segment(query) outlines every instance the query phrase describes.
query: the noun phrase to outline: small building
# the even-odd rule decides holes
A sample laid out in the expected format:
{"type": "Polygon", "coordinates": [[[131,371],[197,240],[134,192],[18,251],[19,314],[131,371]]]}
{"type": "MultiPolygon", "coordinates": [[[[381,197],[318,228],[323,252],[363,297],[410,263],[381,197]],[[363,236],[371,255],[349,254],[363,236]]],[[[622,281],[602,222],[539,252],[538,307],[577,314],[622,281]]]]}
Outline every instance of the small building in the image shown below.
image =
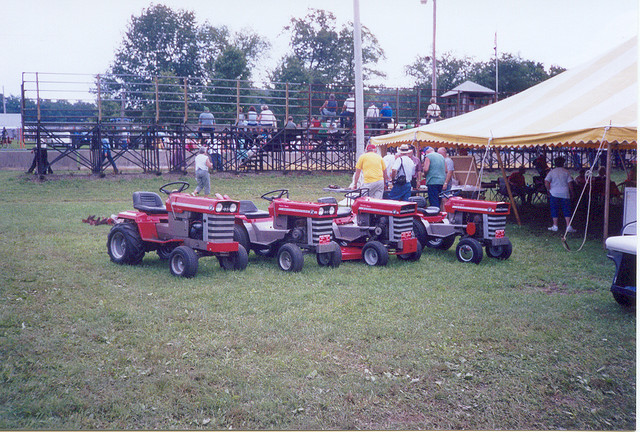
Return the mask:
{"type": "Polygon", "coordinates": [[[448,118],[463,114],[493,103],[495,96],[495,91],[471,81],[466,81],[440,96],[447,99],[444,109],[444,117],[448,118]]]}

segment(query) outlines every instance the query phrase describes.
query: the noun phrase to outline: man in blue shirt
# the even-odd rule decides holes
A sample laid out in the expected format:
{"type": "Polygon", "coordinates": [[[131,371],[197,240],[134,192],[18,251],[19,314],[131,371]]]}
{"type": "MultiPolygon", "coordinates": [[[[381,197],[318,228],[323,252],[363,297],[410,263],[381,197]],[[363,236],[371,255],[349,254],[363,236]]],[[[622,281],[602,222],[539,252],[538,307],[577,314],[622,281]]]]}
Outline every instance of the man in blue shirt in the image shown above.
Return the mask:
{"type": "Polygon", "coordinates": [[[389,106],[388,102],[383,102],[383,106],[380,110],[380,118],[381,126],[384,127],[390,123],[392,122],[393,115],[393,111],[391,107],[389,106]]]}
{"type": "Polygon", "coordinates": [[[201,144],[204,144],[204,138],[203,133],[208,133],[210,136],[212,142],[213,138],[214,125],[215,121],[214,116],[209,110],[209,108],[205,106],[203,112],[199,116],[199,130],[198,134],[200,139],[201,144]]]}

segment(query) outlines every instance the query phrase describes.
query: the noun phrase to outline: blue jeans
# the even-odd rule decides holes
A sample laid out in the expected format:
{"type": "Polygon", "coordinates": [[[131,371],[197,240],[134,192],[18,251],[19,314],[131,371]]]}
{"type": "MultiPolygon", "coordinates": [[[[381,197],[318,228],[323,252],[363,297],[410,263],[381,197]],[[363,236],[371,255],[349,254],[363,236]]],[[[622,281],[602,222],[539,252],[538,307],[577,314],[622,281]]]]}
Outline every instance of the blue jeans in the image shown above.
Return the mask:
{"type": "Polygon", "coordinates": [[[440,207],[440,203],[441,199],[440,200],[439,194],[442,192],[443,186],[442,184],[427,184],[427,189],[429,202],[429,206],[440,207]]]}
{"type": "Polygon", "coordinates": [[[408,182],[401,186],[394,185],[391,190],[389,194],[388,199],[392,200],[407,201],[411,195],[411,184],[408,182]]]}
{"type": "Polygon", "coordinates": [[[561,209],[564,217],[571,217],[571,202],[569,198],[561,198],[550,195],[549,199],[551,216],[553,218],[559,217],[559,209],[561,209]]]}

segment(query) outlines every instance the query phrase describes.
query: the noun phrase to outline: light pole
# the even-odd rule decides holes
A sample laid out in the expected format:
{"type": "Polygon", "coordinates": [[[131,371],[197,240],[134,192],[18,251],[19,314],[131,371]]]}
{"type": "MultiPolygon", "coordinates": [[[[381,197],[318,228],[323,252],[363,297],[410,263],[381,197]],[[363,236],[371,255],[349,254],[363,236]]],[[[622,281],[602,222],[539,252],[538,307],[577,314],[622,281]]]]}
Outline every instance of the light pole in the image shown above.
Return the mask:
{"type": "MultiPolygon", "coordinates": [[[[436,0],[433,0],[433,32],[432,55],[432,96],[433,98],[437,97],[437,89],[436,66],[436,0]]],[[[427,4],[427,0],[420,0],[422,4],[427,4]]]]}

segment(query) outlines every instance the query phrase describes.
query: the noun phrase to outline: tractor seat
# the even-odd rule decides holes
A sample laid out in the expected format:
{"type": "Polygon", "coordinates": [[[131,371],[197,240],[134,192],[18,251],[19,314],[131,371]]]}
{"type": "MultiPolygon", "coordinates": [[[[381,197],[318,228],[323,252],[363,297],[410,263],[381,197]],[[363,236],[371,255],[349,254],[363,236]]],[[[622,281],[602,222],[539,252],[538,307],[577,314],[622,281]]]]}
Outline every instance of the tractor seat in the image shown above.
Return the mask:
{"type": "Polygon", "coordinates": [[[422,208],[423,209],[427,207],[427,203],[426,199],[422,196],[416,195],[417,196],[412,196],[407,199],[407,201],[416,203],[418,208],[420,209],[422,208]]]}
{"type": "Polygon", "coordinates": [[[430,206],[426,208],[419,208],[416,210],[426,216],[438,216],[440,213],[440,208],[435,206],[430,206]]]}
{"type": "Polygon", "coordinates": [[[137,210],[150,214],[167,214],[166,208],[161,198],[158,194],[154,192],[149,192],[139,191],[133,193],[133,207],[137,210]]]}
{"type": "Polygon", "coordinates": [[[252,201],[248,200],[240,200],[239,213],[245,216],[250,219],[268,218],[270,215],[268,211],[262,211],[258,209],[252,201]]]}
{"type": "MultiPolygon", "coordinates": [[[[337,213],[336,217],[338,218],[342,218],[347,217],[351,215],[351,208],[347,207],[343,207],[339,206],[337,209],[337,213]]],[[[318,203],[329,204],[338,204],[337,199],[334,197],[322,197],[318,199],[318,203]]]]}

